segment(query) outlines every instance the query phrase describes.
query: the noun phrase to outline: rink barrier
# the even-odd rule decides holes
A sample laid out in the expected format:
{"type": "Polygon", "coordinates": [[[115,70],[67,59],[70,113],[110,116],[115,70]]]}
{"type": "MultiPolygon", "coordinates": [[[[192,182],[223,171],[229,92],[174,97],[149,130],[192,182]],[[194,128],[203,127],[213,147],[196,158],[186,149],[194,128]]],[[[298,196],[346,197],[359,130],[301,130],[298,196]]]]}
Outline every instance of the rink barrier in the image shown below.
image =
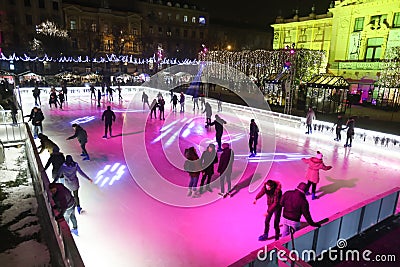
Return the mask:
{"type": "Polygon", "coordinates": [[[8,145],[9,143],[20,142],[24,142],[27,137],[25,129],[25,126],[22,119],[22,114],[20,110],[19,109],[16,117],[17,121],[17,124],[13,124],[12,118],[10,110],[0,110],[0,139],[4,144],[8,145]]]}
{"type": "MultiPolygon", "coordinates": [[[[336,248],[339,240],[347,240],[360,234],[377,224],[385,220],[398,214],[396,210],[399,201],[400,187],[397,187],[377,195],[367,200],[363,201],[335,214],[328,218],[328,222],[323,224],[319,229],[311,226],[307,226],[295,232],[294,237],[295,250],[301,258],[297,260],[292,260],[288,258],[285,262],[282,257],[278,257],[278,252],[288,255],[293,249],[290,235],[282,238],[278,240],[252,252],[229,266],[232,267],[242,267],[265,266],[273,267],[278,266],[295,266],[312,267],[306,261],[305,256],[308,256],[307,251],[314,251],[317,258],[324,251],[336,248]]],[[[354,250],[352,247],[348,250],[354,250]]],[[[360,250],[360,256],[362,251],[360,250]]]]}
{"type": "Polygon", "coordinates": [[[70,228],[67,222],[63,219],[57,221],[54,217],[60,214],[57,210],[52,208],[55,204],[48,187],[50,182],[41,161],[30,129],[27,123],[24,124],[27,137],[25,142],[26,150],[26,154],[28,161],[28,165],[32,179],[38,204],[38,212],[40,215],[41,224],[44,235],[47,239],[47,245],[51,255],[51,266],[76,267],[84,266],[84,264],[71,232],[70,228]]]}
{"type": "MultiPolygon", "coordinates": [[[[296,131],[306,130],[306,118],[255,108],[245,106],[226,102],[223,102],[222,107],[224,108],[228,107],[241,115],[249,117],[254,117],[254,114],[263,115],[263,122],[268,123],[272,123],[277,127],[282,129],[281,133],[283,133],[289,128],[296,131]]],[[[369,147],[380,148],[386,150],[399,151],[400,145],[400,136],[391,134],[374,131],[355,127],[355,133],[353,141],[353,146],[356,144],[364,145],[369,147]]],[[[335,128],[333,127],[334,123],[317,120],[314,120],[313,125],[313,134],[309,136],[326,138],[332,140],[335,138],[335,128]]],[[[153,88],[140,86],[121,86],[123,97],[126,92],[131,93],[133,92],[152,91],[156,94],[160,92],[169,97],[169,92],[153,88]]],[[[90,87],[68,87],[68,94],[75,95],[90,95],[90,87]]],[[[17,88],[17,89],[21,95],[29,94],[33,98],[32,93],[33,87],[17,88]]],[[[43,93],[41,96],[45,95],[46,99],[48,98],[47,93],[51,91],[49,87],[39,87],[43,93]]],[[[209,98],[206,100],[213,106],[213,110],[216,110],[217,104],[217,100],[209,98]]],[[[342,131],[342,142],[346,141],[346,131],[342,131]]],[[[95,86],[96,90],[102,88],[99,86],[95,86]]],[[[61,90],[61,87],[54,87],[58,90],[61,90]]],[[[116,85],[111,88],[115,89],[116,85]]],[[[113,95],[117,95],[116,91],[113,95]]]]}

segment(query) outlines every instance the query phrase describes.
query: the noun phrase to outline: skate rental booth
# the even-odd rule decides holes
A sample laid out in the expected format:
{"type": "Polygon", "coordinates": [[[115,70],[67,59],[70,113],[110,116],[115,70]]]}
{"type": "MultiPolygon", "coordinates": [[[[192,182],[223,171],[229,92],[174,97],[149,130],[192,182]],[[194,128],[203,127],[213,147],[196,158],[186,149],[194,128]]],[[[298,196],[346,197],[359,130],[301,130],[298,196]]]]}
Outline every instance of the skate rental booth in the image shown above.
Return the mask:
{"type": "Polygon", "coordinates": [[[347,105],[347,95],[349,91],[349,83],[341,76],[336,76],[328,74],[319,74],[310,79],[306,84],[305,99],[306,107],[313,107],[314,111],[322,113],[345,113],[347,105]]]}
{"type": "Polygon", "coordinates": [[[262,79],[261,84],[261,89],[264,95],[264,99],[270,104],[268,105],[279,106],[284,106],[285,104],[285,83],[289,76],[289,75],[288,71],[284,73],[278,73],[269,75],[265,75],[262,79]]]}

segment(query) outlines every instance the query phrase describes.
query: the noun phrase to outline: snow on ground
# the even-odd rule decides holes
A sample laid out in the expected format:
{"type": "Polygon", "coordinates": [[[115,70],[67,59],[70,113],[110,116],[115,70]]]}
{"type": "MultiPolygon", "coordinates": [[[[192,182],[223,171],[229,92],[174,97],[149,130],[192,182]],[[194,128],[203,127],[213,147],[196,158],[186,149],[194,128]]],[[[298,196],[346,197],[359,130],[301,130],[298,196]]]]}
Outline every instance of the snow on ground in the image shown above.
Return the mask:
{"type": "Polygon", "coordinates": [[[4,267],[31,266],[50,266],[50,255],[47,246],[40,239],[40,230],[39,219],[36,214],[38,206],[33,186],[27,171],[27,165],[24,146],[12,147],[5,148],[5,162],[0,165],[0,234],[2,238],[0,245],[0,266],[4,267]]]}

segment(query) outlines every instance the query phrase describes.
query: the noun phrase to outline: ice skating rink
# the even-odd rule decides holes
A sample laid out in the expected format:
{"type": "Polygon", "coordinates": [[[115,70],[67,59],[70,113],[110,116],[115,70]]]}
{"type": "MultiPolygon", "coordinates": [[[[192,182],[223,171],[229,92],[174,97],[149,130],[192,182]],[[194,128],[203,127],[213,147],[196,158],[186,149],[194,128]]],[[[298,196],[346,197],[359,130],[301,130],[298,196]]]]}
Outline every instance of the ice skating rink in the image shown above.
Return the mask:
{"type": "MultiPolygon", "coordinates": [[[[340,143],[333,141],[334,137],[328,138],[317,133],[305,136],[304,129],[295,129],[285,126],[272,127],[270,119],[262,117],[256,119],[262,135],[260,139],[264,152],[257,158],[248,160],[248,126],[250,119],[242,114],[235,114],[226,109],[218,114],[228,122],[223,140],[231,142],[235,155],[232,180],[236,186],[232,197],[222,198],[218,195],[219,187],[218,180],[212,184],[213,193],[206,192],[199,198],[190,198],[186,196],[189,179],[188,174],[182,170],[184,160],[181,151],[190,146],[195,146],[200,154],[209,142],[215,140],[215,129],[208,130],[204,128],[204,114],[192,111],[193,105],[191,98],[187,99],[185,114],[175,113],[170,113],[170,98],[164,94],[166,104],[165,121],[157,119],[148,120],[148,108],[143,113],[141,101],[142,91],[123,92],[124,101],[118,101],[118,96],[114,94],[114,103],[109,103],[103,97],[101,107],[97,109],[97,101],[90,99],[90,93],[70,94],[63,110],[48,107],[48,95],[42,94],[42,109],[44,113],[44,133],[57,143],[64,154],[71,154],[81,167],[96,182],[92,184],[81,178],[80,198],[84,213],[78,216],[79,235],[75,240],[86,266],[227,266],[254,250],[273,241],[259,242],[257,237],[263,233],[266,204],[265,196],[253,206],[253,201],[258,191],[249,192],[248,185],[252,178],[256,185],[268,179],[280,180],[284,191],[294,189],[300,181],[304,181],[307,166],[299,159],[314,155],[318,149],[323,153],[325,164],[334,166],[332,170],[321,173],[321,180],[317,187],[319,200],[309,201],[312,217],[316,221],[332,215],[356,203],[400,185],[400,152],[355,143],[352,148],[343,148],[344,140],[340,143]],[[72,122],[78,122],[87,130],[89,140],[87,147],[91,160],[82,162],[77,139],[66,141],[67,137],[73,134],[72,122]],[[105,127],[100,117],[107,105],[111,105],[117,116],[113,129],[114,138],[102,139],[105,127]]],[[[22,93],[23,112],[28,115],[33,105],[32,93],[22,93]]],[[[44,165],[48,157],[47,152],[41,155],[44,165]]],[[[150,102],[155,96],[155,92],[148,92],[150,102]]],[[[47,174],[51,177],[50,167],[47,174]]],[[[270,236],[274,234],[271,227],[270,236]]],[[[214,115],[217,109],[213,106],[214,115]]]]}

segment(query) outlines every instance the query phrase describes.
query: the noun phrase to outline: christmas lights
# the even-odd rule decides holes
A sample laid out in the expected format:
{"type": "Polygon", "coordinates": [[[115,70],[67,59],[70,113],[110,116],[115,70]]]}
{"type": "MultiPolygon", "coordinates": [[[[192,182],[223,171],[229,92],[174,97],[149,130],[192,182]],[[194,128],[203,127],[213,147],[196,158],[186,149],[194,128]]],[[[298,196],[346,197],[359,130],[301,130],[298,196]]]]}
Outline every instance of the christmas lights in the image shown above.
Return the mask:
{"type": "Polygon", "coordinates": [[[36,33],[41,34],[48,36],[64,38],[68,38],[68,34],[66,30],[59,29],[56,24],[47,20],[48,21],[43,22],[40,24],[36,26],[36,33]]]}

